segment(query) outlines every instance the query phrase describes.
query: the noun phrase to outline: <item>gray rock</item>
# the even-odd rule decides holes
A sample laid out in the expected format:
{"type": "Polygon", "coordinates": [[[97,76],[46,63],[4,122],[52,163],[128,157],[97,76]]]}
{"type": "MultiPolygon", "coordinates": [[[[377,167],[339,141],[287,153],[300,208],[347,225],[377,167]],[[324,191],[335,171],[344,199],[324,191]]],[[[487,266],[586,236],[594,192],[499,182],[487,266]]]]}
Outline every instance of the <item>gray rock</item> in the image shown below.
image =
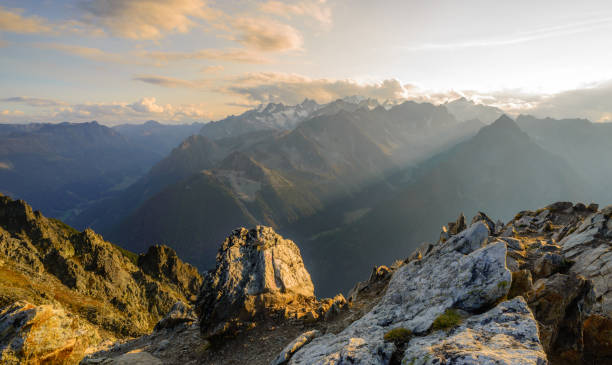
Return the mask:
{"type": "Polygon", "coordinates": [[[243,228],[235,230],[224,242],[217,255],[217,264],[215,270],[206,275],[196,309],[200,315],[201,329],[207,335],[215,335],[225,331],[232,326],[232,322],[238,319],[242,321],[254,318],[258,314],[274,308],[280,310],[288,303],[303,300],[315,301],[313,284],[303,262],[299,249],[295,243],[280,236],[270,227],[259,226],[250,230],[243,228]]]}
{"type": "Polygon", "coordinates": [[[604,211],[593,214],[586,218],[574,232],[564,237],[559,243],[562,249],[562,255],[574,262],[570,271],[576,274],[581,275],[588,279],[592,280],[597,296],[598,305],[597,312],[608,315],[612,312],[612,271],[612,249],[609,236],[611,233],[612,219],[604,211]]]}
{"type": "Polygon", "coordinates": [[[537,324],[530,310],[522,297],[518,297],[512,300],[504,302],[486,313],[468,318],[458,327],[451,330],[447,333],[443,331],[438,331],[426,337],[418,337],[411,340],[404,353],[402,363],[415,365],[436,364],[506,364],[510,365],[523,364],[547,364],[547,359],[539,340],[537,324]]]}
{"type": "Polygon", "coordinates": [[[317,338],[297,352],[290,360],[290,364],[338,364],[350,361],[355,364],[387,364],[395,350],[395,345],[384,341],[383,336],[390,329],[400,327],[408,329],[415,333],[423,333],[429,329],[435,319],[447,309],[453,307],[467,311],[475,311],[492,304],[508,293],[512,274],[506,269],[506,244],[498,241],[485,247],[470,251],[482,245],[488,237],[488,230],[485,224],[478,222],[465,231],[461,235],[435,247],[427,256],[420,260],[413,261],[397,269],[391,279],[384,297],[371,311],[338,334],[330,334],[317,338]]]}
{"type": "Polygon", "coordinates": [[[154,329],[156,331],[167,329],[175,327],[180,324],[187,323],[191,323],[196,321],[197,319],[191,307],[187,305],[181,301],[177,301],[173,306],[166,316],[159,321],[156,325],[154,329]]]}
{"type": "Polygon", "coordinates": [[[316,337],[320,336],[320,332],[317,330],[312,330],[302,334],[284,348],[277,358],[272,361],[270,365],[279,365],[284,364],[290,359],[293,354],[311,341],[316,337]]]}

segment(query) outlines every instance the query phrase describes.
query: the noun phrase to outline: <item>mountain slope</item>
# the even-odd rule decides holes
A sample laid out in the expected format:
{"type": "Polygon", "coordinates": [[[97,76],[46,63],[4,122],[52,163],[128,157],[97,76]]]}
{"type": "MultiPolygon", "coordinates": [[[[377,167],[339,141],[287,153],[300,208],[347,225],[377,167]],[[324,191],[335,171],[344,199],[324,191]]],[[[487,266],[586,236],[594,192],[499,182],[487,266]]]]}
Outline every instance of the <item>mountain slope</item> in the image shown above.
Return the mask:
{"type": "Polygon", "coordinates": [[[306,99],[302,103],[294,106],[287,106],[281,103],[270,103],[266,105],[261,105],[257,108],[249,110],[238,116],[230,116],[222,120],[208,123],[201,128],[200,134],[214,140],[223,138],[240,136],[240,135],[259,131],[280,130],[288,130],[292,129],[300,122],[310,117],[321,106],[312,100],[306,99]]]}
{"type": "Polygon", "coordinates": [[[567,160],[573,168],[588,180],[589,187],[595,196],[591,199],[607,204],[612,202],[612,193],[603,182],[612,180],[612,170],[608,162],[612,157],[612,123],[595,123],[582,119],[571,119],[557,120],[549,118],[539,119],[529,116],[522,115],[517,118],[517,123],[524,130],[540,145],[545,149],[567,160]]]}
{"type": "Polygon", "coordinates": [[[166,247],[152,247],[146,254],[138,255],[105,241],[92,230],[77,231],[58,220],[44,217],[39,211],[35,211],[25,202],[0,195],[0,255],[2,259],[2,288],[0,292],[1,307],[12,301],[25,299],[35,303],[44,303],[54,299],[65,307],[105,330],[119,336],[142,333],[150,330],[159,318],[178,300],[189,301],[198,288],[201,278],[197,271],[191,265],[182,263],[173,251],[166,247]],[[159,273],[153,268],[166,265],[168,274],[159,273]],[[56,293],[55,298],[46,296],[41,292],[56,293]],[[28,277],[23,280],[14,280],[22,277],[28,277]],[[86,298],[82,303],[79,298],[86,298]]]}
{"type": "MultiPolygon", "coordinates": [[[[195,261],[203,269],[213,264],[213,257],[192,257],[193,247],[198,247],[199,252],[214,253],[213,244],[222,238],[228,224],[246,225],[256,223],[263,223],[282,230],[296,224],[301,219],[321,214],[341,200],[347,199],[374,182],[384,180],[385,176],[399,167],[417,161],[474,132],[479,124],[460,124],[442,107],[408,102],[388,110],[381,108],[358,108],[353,111],[342,110],[335,115],[323,115],[301,122],[293,131],[273,133],[251,144],[245,143],[208,169],[206,173],[196,173],[193,177],[170,186],[147,200],[115,229],[108,231],[108,236],[135,250],[142,249],[142,242],[160,241],[172,246],[183,256],[195,261]],[[235,216],[221,222],[214,209],[236,212],[235,216]],[[165,221],[148,212],[158,212],[171,217],[165,221]],[[202,224],[209,221],[219,222],[214,225],[202,224]]],[[[324,218],[311,221],[308,226],[315,233],[322,229],[316,222],[326,225],[324,218]]],[[[221,147],[228,139],[210,141],[221,147]]],[[[189,154],[200,155],[196,148],[188,148],[189,154]]],[[[249,141],[248,134],[235,139],[249,141]]],[[[182,165],[179,157],[172,165],[182,165]]],[[[171,172],[171,164],[164,169],[171,172]]]]}
{"type": "Polygon", "coordinates": [[[160,159],[164,157],[189,136],[197,134],[204,124],[203,123],[181,124],[171,125],[159,123],[151,120],[141,124],[125,124],[112,127],[112,129],[118,132],[128,140],[133,145],[157,155],[160,159]]]}
{"type": "Polygon", "coordinates": [[[347,291],[351,276],[375,264],[387,263],[398,257],[406,256],[426,240],[431,239],[445,222],[453,220],[458,211],[470,215],[485,210],[492,215],[504,219],[522,208],[534,208],[566,197],[573,199],[584,198],[581,179],[568,163],[538,146],[508,117],[503,116],[490,126],[485,127],[473,138],[424,163],[414,180],[406,184],[388,199],[376,205],[360,219],[334,232],[317,237],[311,242],[305,244],[304,249],[307,262],[313,269],[313,279],[325,295],[340,288],[347,291]],[[349,256],[351,264],[339,269],[336,258],[349,256]],[[393,227],[402,227],[400,232],[393,227]]]}

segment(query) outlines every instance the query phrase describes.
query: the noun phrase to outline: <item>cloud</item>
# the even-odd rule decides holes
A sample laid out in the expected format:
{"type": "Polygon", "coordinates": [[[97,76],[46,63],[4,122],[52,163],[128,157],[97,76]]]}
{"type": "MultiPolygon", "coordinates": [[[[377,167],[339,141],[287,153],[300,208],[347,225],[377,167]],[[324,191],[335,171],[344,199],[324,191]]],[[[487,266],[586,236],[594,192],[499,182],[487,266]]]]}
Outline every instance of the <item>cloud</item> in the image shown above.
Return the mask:
{"type": "Polygon", "coordinates": [[[227,93],[241,96],[253,103],[282,102],[288,104],[295,104],[301,102],[305,97],[322,102],[329,102],[346,96],[357,95],[374,98],[381,100],[402,98],[407,90],[396,78],[373,83],[361,83],[348,79],[339,80],[333,79],[312,79],[301,75],[278,73],[250,73],[240,77],[230,80],[229,85],[224,87],[220,91],[227,93]]]}
{"type": "Polygon", "coordinates": [[[603,28],[608,28],[612,26],[612,17],[603,17],[605,18],[592,19],[585,21],[572,23],[559,26],[547,27],[519,33],[512,37],[504,38],[497,38],[458,42],[456,43],[439,43],[427,44],[406,48],[411,51],[432,50],[450,50],[470,48],[490,47],[512,45],[550,38],[566,36],[590,31],[603,28]]]}
{"type": "Polygon", "coordinates": [[[109,33],[116,36],[133,39],[159,39],[170,33],[188,33],[190,29],[199,25],[197,20],[214,18],[217,12],[209,8],[204,0],[90,0],[82,4],[81,8],[84,12],[84,19],[92,22],[103,28],[109,33]]]}
{"type": "Polygon", "coordinates": [[[294,28],[288,25],[271,20],[251,18],[239,18],[232,22],[233,27],[239,32],[230,38],[236,41],[248,48],[260,51],[269,52],[275,52],[300,49],[302,45],[303,41],[301,34],[294,28]]]}
{"type": "Polygon", "coordinates": [[[133,58],[129,58],[125,55],[107,52],[97,48],[66,44],[54,43],[36,43],[35,46],[44,49],[50,49],[58,51],[83,58],[101,62],[128,63],[133,62],[133,58]]]}
{"type": "Polygon", "coordinates": [[[332,13],[330,7],[327,5],[325,0],[312,0],[308,1],[300,1],[292,3],[289,3],[281,1],[268,1],[260,5],[260,10],[263,12],[277,15],[289,18],[294,15],[311,17],[323,24],[330,24],[332,21],[332,13]]]}
{"type": "Polygon", "coordinates": [[[2,110],[0,113],[1,115],[8,116],[20,116],[24,115],[24,112],[19,110],[10,110],[6,109],[8,110],[2,110]]]}
{"type": "Polygon", "coordinates": [[[153,97],[145,97],[137,101],[129,103],[125,102],[99,103],[83,103],[73,104],[61,103],[61,105],[49,104],[40,114],[27,114],[18,110],[0,110],[0,122],[10,123],[41,122],[83,122],[95,120],[107,124],[117,124],[133,122],[142,122],[146,120],[154,119],[159,121],[172,123],[181,122],[206,121],[212,119],[212,114],[208,111],[209,107],[203,104],[184,104],[176,105],[168,104],[162,105],[153,97]]]}
{"type": "Polygon", "coordinates": [[[164,87],[172,88],[176,88],[180,87],[185,88],[201,88],[209,84],[206,80],[198,81],[192,81],[162,76],[152,75],[138,75],[134,77],[133,76],[133,80],[139,81],[147,83],[164,87]]]}
{"type": "Polygon", "coordinates": [[[23,9],[9,9],[0,5],[0,30],[8,32],[26,34],[51,34],[55,35],[64,33],[67,34],[86,34],[96,36],[102,35],[102,31],[91,24],[85,23],[81,21],[73,19],[55,23],[51,23],[46,19],[36,15],[30,16],[23,16],[23,9]]]}
{"type": "Polygon", "coordinates": [[[15,33],[42,33],[51,31],[51,27],[45,19],[37,16],[32,16],[26,17],[22,15],[23,13],[23,9],[11,9],[1,6],[0,7],[0,30],[15,33]]]}
{"type": "Polygon", "coordinates": [[[0,102],[4,102],[19,103],[35,107],[42,107],[59,106],[66,105],[66,103],[61,101],[51,99],[41,98],[25,97],[21,96],[19,97],[12,97],[0,99],[0,102]]]}
{"type": "Polygon", "coordinates": [[[592,121],[599,122],[608,122],[612,121],[612,105],[609,100],[612,100],[612,80],[599,83],[583,88],[565,91],[551,95],[541,96],[539,101],[532,108],[524,111],[539,117],[568,118],[578,117],[579,118],[586,118],[592,121]]]}
{"type": "Polygon", "coordinates": [[[145,52],[143,56],[157,61],[166,63],[172,61],[192,60],[203,59],[227,61],[242,63],[252,63],[256,64],[269,62],[269,60],[256,53],[249,50],[241,49],[230,49],[226,50],[216,49],[206,49],[193,52],[145,52]]]}
{"type": "Polygon", "coordinates": [[[214,65],[212,66],[207,66],[202,68],[201,71],[201,72],[209,74],[214,74],[222,72],[225,69],[224,66],[220,65],[214,65]]]}
{"type": "Polygon", "coordinates": [[[11,43],[5,40],[0,39],[0,48],[7,47],[11,44],[11,43]]]}

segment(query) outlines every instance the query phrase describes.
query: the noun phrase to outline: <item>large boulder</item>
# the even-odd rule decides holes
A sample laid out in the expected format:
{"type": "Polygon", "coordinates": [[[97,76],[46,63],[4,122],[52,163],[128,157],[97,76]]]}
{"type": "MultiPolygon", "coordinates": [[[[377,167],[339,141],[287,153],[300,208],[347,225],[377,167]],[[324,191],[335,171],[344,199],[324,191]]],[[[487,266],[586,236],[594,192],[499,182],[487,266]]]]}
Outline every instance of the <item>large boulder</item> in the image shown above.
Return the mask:
{"type": "Polygon", "coordinates": [[[524,365],[530,364],[537,365],[547,364],[547,358],[539,339],[537,324],[529,308],[522,297],[518,297],[512,300],[501,303],[496,307],[480,315],[473,316],[467,319],[460,325],[448,331],[436,331],[427,336],[412,339],[405,351],[402,363],[415,365],[444,364],[460,364],[464,365],[473,364],[524,365]]]}
{"type": "Polygon", "coordinates": [[[44,305],[36,306],[27,302],[21,301],[9,306],[0,312],[0,364],[20,364],[24,363],[33,364],[77,364],[90,347],[94,346],[101,342],[101,338],[95,328],[78,317],[66,312],[61,308],[50,305],[44,305]]]}
{"type": "Polygon", "coordinates": [[[196,309],[199,314],[201,327],[204,334],[210,336],[222,334],[233,328],[239,328],[258,317],[282,312],[286,316],[290,316],[291,310],[305,307],[307,303],[315,303],[314,288],[310,276],[305,267],[298,247],[295,243],[280,236],[270,227],[259,226],[250,230],[243,228],[235,230],[223,243],[217,255],[216,269],[206,274],[196,309]]]}

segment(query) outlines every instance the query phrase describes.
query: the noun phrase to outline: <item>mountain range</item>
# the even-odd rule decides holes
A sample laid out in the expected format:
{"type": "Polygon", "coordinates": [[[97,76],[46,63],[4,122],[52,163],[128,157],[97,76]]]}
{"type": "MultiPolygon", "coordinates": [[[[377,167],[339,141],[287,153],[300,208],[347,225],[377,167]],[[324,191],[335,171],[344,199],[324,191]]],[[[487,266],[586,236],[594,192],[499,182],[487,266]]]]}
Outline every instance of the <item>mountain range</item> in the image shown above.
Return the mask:
{"type": "MultiPolygon", "coordinates": [[[[442,107],[408,102],[386,109],[380,106],[372,109],[338,101],[316,110],[317,116],[299,123],[293,130],[280,130],[274,133],[262,131],[242,135],[237,137],[212,140],[206,137],[192,137],[171,154],[168,159],[159,163],[147,177],[149,186],[162,186],[170,180],[164,177],[176,178],[177,182],[150,196],[122,222],[109,231],[104,231],[104,226],[99,227],[108,237],[136,251],[143,249],[147,242],[171,242],[179,253],[201,268],[213,264],[215,246],[210,243],[220,240],[226,231],[243,221],[242,225],[261,223],[281,229],[289,229],[302,220],[322,214],[340,200],[349,198],[374,182],[383,181],[397,169],[411,166],[475,133],[482,124],[476,121],[460,123],[442,107]],[[186,166],[180,173],[168,173],[178,166],[186,166]],[[334,114],[327,114],[326,110],[341,110],[334,114]]],[[[150,189],[137,189],[146,194],[150,189]]],[[[315,232],[321,228],[313,227],[315,232]]]]}
{"type": "Polygon", "coordinates": [[[51,216],[66,219],[77,215],[91,203],[129,186],[144,174],[157,162],[169,153],[170,149],[188,136],[200,129],[201,125],[168,126],[151,121],[142,125],[136,126],[127,125],[110,128],[96,122],[86,123],[37,124],[17,125],[0,125],[0,191],[13,196],[26,199],[38,209],[51,216]]]}
{"type": "MultiPolygon", "coordinates": [[[[354,275],[375,264],[385,263],[412,251],[460,213],[473,214],[484,209],[504,219],[520,208],[531,208],[562,199],[610,202],[612,197],[603,182],[612,175],[603,158],[612,154],[606,140],[611,127],[582,120],[554,120],[520,116],[515,122],[496,109],[461,99],[437,106],[412,102],[378,104],[376,100],[354,97],[321,104],[308,99],[297,105],[270,104],[205,125],[166,126],[153,122],[109,128],[93,123],[85,125],[62,124],[56,128],[98,129],[112,137],[94,138],[112,153],[131,151],[127,159],[113,155],[108,164],[132,164],[119,172],[132,173],[118,186],[116,176],[98,167],[105,177],[95,189],[83,184],[91,195],[73,201],[61,197],[75,195],[66,182],[51,193],[36,185],[31,190],[51,200],[46,208],[31,194],[34,206],[61,218],[79,229],[91,227],[130,250],[143,253],[152,242],[168,244],[182,257],[204,271],[213,265],[217,243],[234,227],[266,224],[299,241],[318,288],[323,295],[347,289],[354,275]],[[351,264],[336,273],[338,257],[348,256],[351,264]],[[390,227],[405,226],[405,232],[399,235],[390,227]],[[102,185],[106,178],[116,185],[102,185]]],[[[4,126],[0,130],[0,138],[37,138],[48,125],[4,126]]],[[[74,143],[74,150],[65,151],[59,172],[77,158],[90,167],[103,163],[104,159],[87,164],[95,156],[77,152],[84,147],[74,143]]],[[[41,149],[35,159],[45,162],[41,149]]],[[[6,157],[5,166],[14,166],[6,157]]],[[[47,143],[56,148],[63,143],[47,143]]]]}

